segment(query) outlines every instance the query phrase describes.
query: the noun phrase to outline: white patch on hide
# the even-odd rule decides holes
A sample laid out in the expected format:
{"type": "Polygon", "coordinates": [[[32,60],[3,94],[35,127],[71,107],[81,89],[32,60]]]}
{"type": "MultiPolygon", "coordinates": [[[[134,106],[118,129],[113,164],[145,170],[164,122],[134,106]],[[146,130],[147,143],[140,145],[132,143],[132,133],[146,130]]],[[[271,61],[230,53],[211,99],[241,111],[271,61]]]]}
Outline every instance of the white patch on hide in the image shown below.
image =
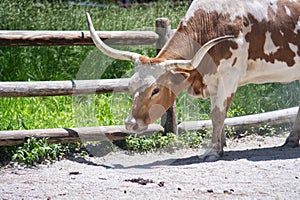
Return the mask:
{"type": "Polygon", "coordinates": [[[299,16],[298,21],[294,30],[294,33],[297,34],[298,34],[298,32],[300,29],[300,18],[299,16]]]}
{"type": "Polygon", "coordinates": [[[284,36],[284,33],[281,29],[280,32],[281,36],[284,36]]]}
{"type": "Polygon", "coordinates": [[[298,50],[298,46],[291,43],[289,43],[289,46],[292,51],[297,55],[298,50]]]}
{"type": "Polygon", "coordinates": [[[243,16],[248,16],[248,14],[254,15],[253,16],[260,22],[263,20],[268,20],[268,9],[270,4],[275,13],[276,11],[277,13],[277,0],[259,0],[243,1],[225,0],[219,1],[221,0],[194,0],[192,3],[183,20],[183,24],[186,25],[190,18],[194,17],[195,12],[200,9],[204,10],[209,13],[215,11],[219,14],[230,14],[230,18],[233,22],[238,16],[242,17],[243,16]]]}
{"type": "Polygon", "coordinates": [[[286,13],[288,16],[291,16],[291,12],[289,8],[286,6],[284,6],[286,13]]]}
{"type": "Polygon", "coordinates": [[[300,58],[297,56],[295,59],[296,63],[293,67],[287,66],[286,62],[282,62],[277,60],[276,59],[274,63],[267,62],[264,60],[252,60],[248,62],[251,67],[252,70],[247,72],[246,76],[242,77],[240,81],[239,85],[244,85],[252,83],[257,84],[269,83],[274,82],[284,83],[288,83],[296,80],[300,80],[300,58]]]}
{"type": "Polygon", "coordinates": [[[273,53],[278,52],[276,51],[280,48],[276,46],[273,41],[271,37],[271,34],[268,30],[265,35],[266,39],[265,40],[264,49],[264,53],[267,55],[269,55],[273,53]]]}
{"type": "Polygon", "coordinates": [[[296,56],[295,55],[294,60],[296,63],[300,63],[300,57],[298,55],[298,50],[299,50],[297,45],[295,45],[291,43],[289,43],[289,45],[290,49],[294,52],[296,56]]]}
{"type": "Polygon", "coordinates": [[[134,94],[134,99],[137,99],[139,96],[140,95],[138,91],[134,94]]]}
{"type": "Polygon", "coordinates": [[[275,14],[277,14],[278,11],[277,0],[270,0],[269,3],[270,7],[271,7],[275,14]]]}

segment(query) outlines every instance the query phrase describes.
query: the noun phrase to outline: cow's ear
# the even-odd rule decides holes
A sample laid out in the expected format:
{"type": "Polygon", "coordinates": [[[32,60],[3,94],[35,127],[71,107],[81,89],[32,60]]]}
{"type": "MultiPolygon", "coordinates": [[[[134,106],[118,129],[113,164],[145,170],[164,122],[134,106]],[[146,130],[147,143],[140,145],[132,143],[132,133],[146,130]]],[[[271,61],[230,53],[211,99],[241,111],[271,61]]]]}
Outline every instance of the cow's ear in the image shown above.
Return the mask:
{"type": "Polygon", "coordinates": [[[195,69],[195,68],[190,62],[192,61],[188,60],[169,60],[164,62],[165,68],[168,71],[190,71],[195,69]]]}
{"type": "Polygon", "coordinates": [[[162,58],[151,58],[147,56],[142,55],[139,57],[139,62],[140,60],[141,64],[145,65],[156,64],[164,62],[166,59],[162,58]]]}
{"type": "Polygon", "coordinates": [[[172,76],[172,83],[177,84],[181,83],[186,80],[190,77],[190,75],[189,71],[179,70],[171,70],[172,76]]]}

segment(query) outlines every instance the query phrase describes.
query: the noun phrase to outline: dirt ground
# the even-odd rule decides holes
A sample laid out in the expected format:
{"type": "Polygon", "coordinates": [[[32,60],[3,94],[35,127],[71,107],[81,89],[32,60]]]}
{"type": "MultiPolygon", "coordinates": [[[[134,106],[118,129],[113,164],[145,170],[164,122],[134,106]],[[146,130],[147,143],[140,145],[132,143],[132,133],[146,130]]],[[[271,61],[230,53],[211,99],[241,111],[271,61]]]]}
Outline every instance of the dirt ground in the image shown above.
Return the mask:
{"type": "Polygon", "coordinates": [[[181,150],[169,153],[165,152],[132,155],[124,152],[111,153],[98,157],[83,157],[66,159],[47,165],[43,165],[33,168],[25,168],[21,166],[5,167],[0,170],[0,199],[131,199],[250,199],[300,199],[300,148],[286,149],[275,147],[284,143],[285,137],[274,137],[248,136],[237,140],[228,141],[224,156],[217,162],[201,162],[196,158],[205,150],[181,150]]]}

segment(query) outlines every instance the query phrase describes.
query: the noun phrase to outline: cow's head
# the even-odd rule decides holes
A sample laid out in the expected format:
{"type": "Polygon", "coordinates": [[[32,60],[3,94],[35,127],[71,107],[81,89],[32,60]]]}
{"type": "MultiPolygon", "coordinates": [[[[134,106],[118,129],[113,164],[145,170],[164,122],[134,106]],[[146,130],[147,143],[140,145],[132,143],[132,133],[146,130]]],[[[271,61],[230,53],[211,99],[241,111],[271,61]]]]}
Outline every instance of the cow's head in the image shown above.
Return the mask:
{"type": "Polygon", "coordinates": [[[133,96],[133,101],[130,113],[126,120],[126,128],[131,131],[140,132],[147,129],[148,125],[161,117],[166,110],[173,105],[177,94],[178,94],[189,86],[188,78],[190,77],[190,72],[195,70],[195,69],[200,63],[205,54],[209,51],[209,49],[218,43],[234,36],[225,36],[214,39],[204,44],[196,54],[192,60],[168,60],[161,58],[152,58],[136,53],[118,50],[112,48],[106,45],[97,35],[90,18],[89,14],[87,12],[87,18],[92,38],[98,49],[108,56],[116,59],[133,61],[135,65],[135,73],[131,78],[129,85],[129,89],[133,96]]]}

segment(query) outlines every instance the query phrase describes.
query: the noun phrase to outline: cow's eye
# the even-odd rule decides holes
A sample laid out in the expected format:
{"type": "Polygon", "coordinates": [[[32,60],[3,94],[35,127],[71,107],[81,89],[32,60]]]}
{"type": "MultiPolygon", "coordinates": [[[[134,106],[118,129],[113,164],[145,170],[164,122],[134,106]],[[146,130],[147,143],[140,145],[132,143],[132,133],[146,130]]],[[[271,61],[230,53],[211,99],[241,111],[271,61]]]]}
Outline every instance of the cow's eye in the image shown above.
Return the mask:
{"type": "Polygon", "coordinates": [[[152,92],[152,95],[150,96],[152,96],[159,93],[159,88],[154,88],[152,92]]]}

